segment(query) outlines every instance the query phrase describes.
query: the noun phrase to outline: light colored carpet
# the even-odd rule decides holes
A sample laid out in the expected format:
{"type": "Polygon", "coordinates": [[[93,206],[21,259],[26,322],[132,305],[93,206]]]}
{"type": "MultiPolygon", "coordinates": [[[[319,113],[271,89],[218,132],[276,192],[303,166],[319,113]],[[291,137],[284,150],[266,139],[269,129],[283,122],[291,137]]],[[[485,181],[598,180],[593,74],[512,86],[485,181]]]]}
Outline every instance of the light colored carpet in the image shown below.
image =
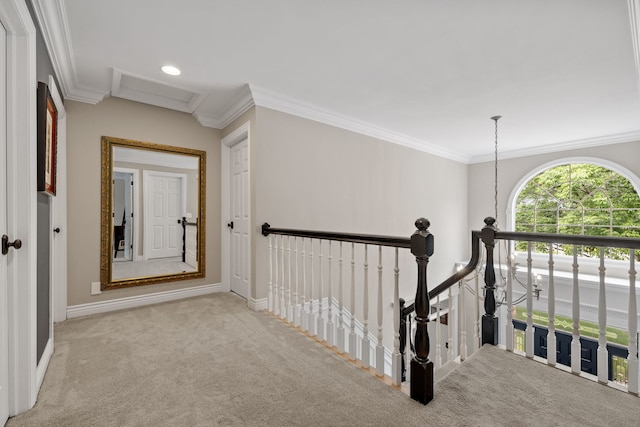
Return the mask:
{"type": "Polygon", "coordinates": [[[425,407],[329,352],[323,347],[268,315],[247,310],[245,301],[230,294],[215,294],[207,296],[71,320],[55,325],[55,352],[34,409],[9,420],[8,426],[372,426],[487,426],[504,425],[535,426],[568,426],[637,425],[640,418],[640,399],[494,348],[484,348],[435,386],[435,401],[425,407]]]}

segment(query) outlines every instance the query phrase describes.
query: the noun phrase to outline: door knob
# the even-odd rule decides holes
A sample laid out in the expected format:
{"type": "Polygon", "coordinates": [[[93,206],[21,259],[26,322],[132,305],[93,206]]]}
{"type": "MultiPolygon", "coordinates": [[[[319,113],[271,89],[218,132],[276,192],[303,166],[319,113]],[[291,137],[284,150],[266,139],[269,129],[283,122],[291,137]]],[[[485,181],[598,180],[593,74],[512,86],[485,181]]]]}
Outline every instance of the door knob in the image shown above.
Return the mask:
{"type": "Polygon", "coordinates": [[[232,221],[227,224],[227,225],[230,229],[234,229],[234,222],[232,221]]]}
{"type": "Polygon", "coordinates": [[[56,233],[60,233],[60,229],[61,228],[57,227],[56,228],[52,230],[56,233]]]}
{"type": "Polygon", "coordinates": [[[16,249],[20,249],[22,245],[21,239],[17,239],[13,242],[9,242],[9,239],[7,235],[3,235],[2,238],[2,254],[6,256],[10,247],[14,247],[16,249]]]}

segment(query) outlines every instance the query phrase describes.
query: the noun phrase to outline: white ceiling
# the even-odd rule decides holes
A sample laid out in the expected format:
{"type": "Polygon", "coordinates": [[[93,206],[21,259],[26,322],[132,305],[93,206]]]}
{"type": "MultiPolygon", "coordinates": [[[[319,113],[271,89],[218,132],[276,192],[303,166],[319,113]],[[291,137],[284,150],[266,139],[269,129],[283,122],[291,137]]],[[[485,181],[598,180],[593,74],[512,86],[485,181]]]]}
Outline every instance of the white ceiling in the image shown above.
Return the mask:
{"type": "Polygon", "coordinates": [[[118,96],[191,113],[205,126],[220,128],[255,104],[291,113],[465,162],[491,160],[494,147],[494,115],[501,115],[499,135],[501,158],[617,142],[640,141],[640,0],[454,0],[333,0],[319,1],[297,0],[32,0],[65,98],[96,104],[106,96],[118,96]],[[183,70],[179,77],[165,76],[159,68],[168,63],[183,70]]]}

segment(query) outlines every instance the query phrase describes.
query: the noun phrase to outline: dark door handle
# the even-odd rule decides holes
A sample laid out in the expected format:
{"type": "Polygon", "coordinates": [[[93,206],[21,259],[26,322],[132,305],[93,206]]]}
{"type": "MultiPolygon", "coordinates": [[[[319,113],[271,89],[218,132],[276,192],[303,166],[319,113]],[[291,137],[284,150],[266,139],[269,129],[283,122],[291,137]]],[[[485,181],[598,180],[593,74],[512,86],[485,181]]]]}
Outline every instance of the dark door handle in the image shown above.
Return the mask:
{"type": "Polygon", "coordinates": [[[6,256],[10,247],[14,247],[16,249],[20,249],[22,245],[21,239],[17,239],[13,242],[9,242],[9,239],[7,235],[3,235],[2,238],[2,254],[6,256]]]}
{"type": "Polygon", "coordinates": [[[57,227],[56,228],[52,230],[56,233],[60,233],[60,229],[61,228],[57,227]]]}
{"type": "Polygon", "coordinates": [[[234,229],[234,222],[232,221],[227,224],[227,225],[230,229],[234,229]]]}

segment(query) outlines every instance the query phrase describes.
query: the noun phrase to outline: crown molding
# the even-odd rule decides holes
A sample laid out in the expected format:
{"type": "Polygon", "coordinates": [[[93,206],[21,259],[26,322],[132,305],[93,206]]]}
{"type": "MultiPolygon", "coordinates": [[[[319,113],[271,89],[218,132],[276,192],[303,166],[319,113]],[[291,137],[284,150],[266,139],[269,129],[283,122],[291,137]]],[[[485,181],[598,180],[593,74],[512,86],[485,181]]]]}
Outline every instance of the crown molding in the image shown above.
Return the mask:
{"type": "Polygon", "coordinates": [[[243,86],[239,94],[228,107],[225,112],[220,118],[221,124],[221,129],[226,127],[243,114],[255,105],[253,95],[250,87],[248,84],[243,86]]]}
{"type": "Polygon", "coordinates": [[[202,114],[194,111],[193,115],[198,121],[203,126],[218,129],[223,129],[229,125],[240,116],[255,105],[251,90],[248,85],[244,85],[239,94],[227,107],[222,115],[215,117],[202,114]]]}
{"type": "MultiPolygon", "coordinates": [[[[558,143],[535,147],[509,151],[503,153],[499,153],[499,160],[504,159],[523,157],[534,155],[539,155],[562,151],[581,149],[600,146],[640,141],[640,130],[636,131],[618,134],[602,136],[597,137],[558,143]]],[[[472,157],[469,163],[481,163],[495,160],[494,153],[490,154],[477,156],[472,157]]]]}
{"type": "Polygon", "coordinates": [[[211,128],[216,129],[223,129],[222,122],[219,118],[205,115],[197,112],[193,112],[192,114],[196,119],[200,125],[211,128]]]}
{"type": "Polygon", "coordinates": [[[638,77],[637,83],[639,92],[640,92],[640,0],[628,0],[628,5],[630,21],[630,26],[632,39],[634,60],[635,59],[636,70],[638,77]]]}
{"type": "Polygon", "coordinates": [[[251,85],[251,91],[256,105],[272,109],[336,127],[420,151],[463,163],[468,163],[471,157],[439,147],[422,140],[388,130],[369,123],[357,120],[322,108],[315,105],[302,102],[253,85],[251,85]]]}
{"type": "Polygon", "coordinates": [[[43,36],[44,41],[56,75],[59,80],[60,88],[65,99],[94,104],[98,103],[108,95],[108,91],[98,91],[84,87],[78,83],[76,68],[68,29],[64,0],[31,0],[35,14],[43,36]]]}

